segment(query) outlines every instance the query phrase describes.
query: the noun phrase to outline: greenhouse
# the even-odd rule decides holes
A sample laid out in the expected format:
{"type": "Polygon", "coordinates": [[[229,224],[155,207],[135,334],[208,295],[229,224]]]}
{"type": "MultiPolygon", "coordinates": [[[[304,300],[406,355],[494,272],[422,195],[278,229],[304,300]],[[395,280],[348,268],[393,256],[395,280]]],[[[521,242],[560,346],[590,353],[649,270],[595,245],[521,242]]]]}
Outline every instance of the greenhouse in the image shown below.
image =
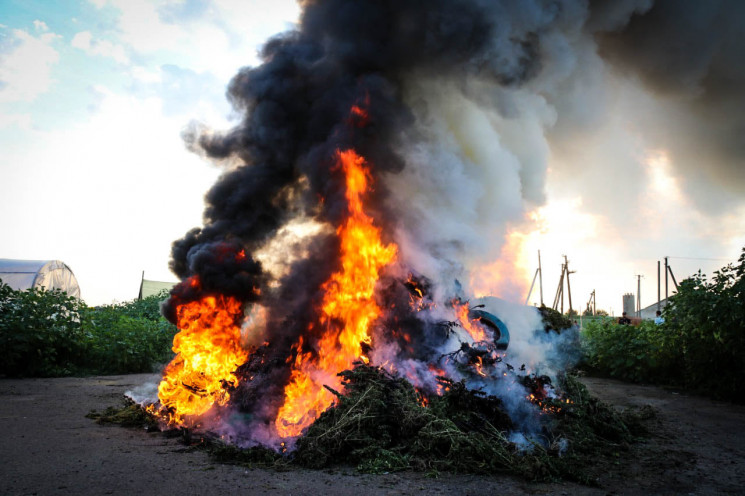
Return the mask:
{"type": "Polygon", "coordinates": [[[66,264],[58,260],[26,260],[0,259],[0,280],[15,290],[24,290],[34,288],[44,288],[48,290],[59,289],[76,298],[80,298],[80,288],[74,274],[66,264]]]}

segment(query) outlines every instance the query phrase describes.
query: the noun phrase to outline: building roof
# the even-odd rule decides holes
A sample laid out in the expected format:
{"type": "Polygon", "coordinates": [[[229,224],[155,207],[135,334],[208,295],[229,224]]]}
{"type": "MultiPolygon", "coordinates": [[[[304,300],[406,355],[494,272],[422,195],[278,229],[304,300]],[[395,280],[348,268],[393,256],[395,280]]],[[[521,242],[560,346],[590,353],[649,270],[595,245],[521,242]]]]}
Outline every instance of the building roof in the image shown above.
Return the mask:
{"type": "MultiPolygon", "coordinates": [[[[644,308],[640,312],[640,317],[643,319],[654,319],[656,316],[656,312],[658,309],[658,302],[644,308]]],[[[659,304],[659,309],[661,310],[669,304],[669,299],[662,299],[659,304]]]]}
{"type": "Polygon", "coordinates": [[[143,278],[141,281],[141,284],[139,292],[138,299],[142,299],[159,293],[164,290],[171,290],[177,283],[173,282],[161,281],[147,280],[143,278]]]}

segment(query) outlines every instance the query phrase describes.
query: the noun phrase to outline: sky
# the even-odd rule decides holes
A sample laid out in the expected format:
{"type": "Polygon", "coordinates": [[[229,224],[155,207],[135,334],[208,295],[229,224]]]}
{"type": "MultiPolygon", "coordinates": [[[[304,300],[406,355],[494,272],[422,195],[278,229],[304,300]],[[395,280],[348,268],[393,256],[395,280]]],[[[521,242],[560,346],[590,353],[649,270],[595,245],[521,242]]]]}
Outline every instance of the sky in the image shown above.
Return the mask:
{"type": "Polygon", "coordinates": [[[243,66],[257,64],[256,50],[270,35],[290,29],[299,12],[293,1],[203,2],[154,3],[143,1],[4,1],[0,2],[0,233],[0,258],[33,260],[60,259],[72,269],[81,287],[82,297],[89,305],[126,301],[137,297],[143,270],[147,279],[177,281],[167,268],[171,242],[202,222],[203,196],[221,171],[187,150],[180,135],[191,122],[209,122],[211,126],[226,127],[237,118],[224,96],[229,79],[243,66]]]}
{"type": "MultiPolygon", "coordinates": [[[[74,271],[88,305],[126,301],[136,297],[143,271],[147,279],[177,281],[167,268],[172,242],[202,223],[203,197],[222,170],[186,148],[182,134],[197,122],[219,130],[231,127],[239,118],[225,97],[226,86],[241,67],[258,65],[257,50],[269,36],[292,28],[300,13],[296,3],[288,0],[204,1],[86,0],[53,2],[1,0],[0,11],[0,258],[64,261],[74,271]]],[[[657,301],[657,262],[667,256],[678,281],[700,269],[707,274],[737,259],[745,242],[745,206],[738,176],[729,177],[712,154],[697,155],[692,136],[702,136],[697,124],[706,121],[696,103],[655,72],[651,54],[647,73],[624,70],[630,56],[613,39],[581,56],[589,69],[577,72],[573,86],[548,99],[546,126],[540,130],[548,147],[544,199],[531,205],[524,221],[511,226],[500,256],[485,261],[479,286],[486,292],[524,303],[541,252],[544,303],[552,304],[565,254],[570,261],[573,307],[582,309],[594,289],[598,308],[620,314],[623,293],[636,293],[640,274],[642,307],[657,301]],[[596,55],[604,48],[612,66],[596,55]]],[[[714,121],[728,123],[726,119],[706,114],[714,121]]],[[[529,302],[539,301],[536,287],[529,302]]],[[[550,92],[532,87],[537,94],[550,92]]]]}

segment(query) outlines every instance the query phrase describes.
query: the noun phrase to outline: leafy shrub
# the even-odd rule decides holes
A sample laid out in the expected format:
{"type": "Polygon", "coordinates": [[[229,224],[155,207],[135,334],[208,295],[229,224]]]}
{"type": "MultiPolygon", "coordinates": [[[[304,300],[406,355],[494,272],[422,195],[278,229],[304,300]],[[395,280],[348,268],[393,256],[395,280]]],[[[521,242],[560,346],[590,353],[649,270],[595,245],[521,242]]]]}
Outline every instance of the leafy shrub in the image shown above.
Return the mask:
{"type": "Polygon", "coordinates": [[[159,314],[160,301],[167,297],[165,293],[143,299],[115,305],[91,307],[59,290],[32,289],[24,291],[16,291],[0,282],[0,352],[4,358],[0,365],[0,374],[15,376],[54,376],[84,374],[110,374],[150,372],[155,364],[167,362],[172,356],[171,345],[176,328],[159,314]]]}
{"type": "Polygon", "coordinates": [[[25,291],[15,291],[0,281],[0,354],[3,358],[0,362],[0,373],[15,376],[50,376],[71,374],[85,352],[84,348],[85,334],[80,324],[80,314],[84,305],[78,300],[59,290],[51,291],[40,289],[25,291]]]}
{"type": "Polygon", "coordinates": [[[582,334],[586,363],[592,369],[610,376],[633,381],[647,381],[674,385],[741,402],[745,401],[745,314],[745,248],[736,266],[731,264],[716,272],[710,282],[704,274],[699,273],[681,282],[677,293],[670,298],[670,304],[664,311],[665,323],[658,326],[650,322],[644,322],[639,326],[622,326],[609,319],[588,323],[582,334]]]}
{"type": "Polygon", "coordinates": [[[84,309],[82,316],[82,326],[86,333],[86,366],[91,367],[90,372],[100,374],[134,373],[151,371],[154,364],[167,362],[172,356],[170,349],[175,330],[174,326],[158,315],[157,319],[146,318],[147,312],[139,313],[141,304],[133,302],[117,305],[111,305],[84,309]]]}
{"type": "Polygon", "coordinates": [[[582,344],[585,357],[585,364],[591,369],[614,378],[639,382],[653,381],[666,375],[671,361],[675,362],[675,353],[670,353],[670,348],[661,346],[664,336],[653,322],[646,321],[637,326],[617,324],[614,319],[607,318],[586,323],[582,333],[582,344]]]}
{"type": "Polygon", "coordinates": [[[667,339],[663,344],[671,348],[677,349],[682,356],[680,374],[684,387],[711,392],[714,396],[745,401],[745,248],[736,266],[730,264],[716,272],[710,281],[700,273],[680,283],[677,294],[671,298],[671,304],[665,311],[666,322],[663,326],[667,339]]]}

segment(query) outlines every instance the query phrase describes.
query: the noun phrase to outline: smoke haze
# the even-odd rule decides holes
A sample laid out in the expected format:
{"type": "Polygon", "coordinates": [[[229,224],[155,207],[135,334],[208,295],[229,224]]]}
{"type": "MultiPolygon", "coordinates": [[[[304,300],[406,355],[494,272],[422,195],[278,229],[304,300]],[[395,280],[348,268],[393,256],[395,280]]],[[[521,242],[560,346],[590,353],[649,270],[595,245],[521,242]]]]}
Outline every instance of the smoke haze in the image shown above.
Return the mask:
{"type": "MultiPolygon", "coordinates": [[[[228,98],[243,119],[234,129],[219,133],[197,124],[184,134],[189,147],[223,164],[227,170],[207,195],[203,225],[173,244],[171,268],[182,280],[164,311],[173,320],[175,305],[215,292],[232,295],[261,312],[261,337],[270,336],[270,362],[287,363],[300,352],[298,342],[321,340],[315,323],[326,280],[340,268],[340,245],[334,230],[349,213],[344,176],[337,163],[338,150],[355,149],[370,165],[372,188],[366,211],[382,230],[383,241],[398,246],[398,262],[385,270],[382,282],[392,302],[401,296],[394,283],[413,273],[431,282],[430,300],[441,308],[453,296],[474,297],[473,275],[506,253],[505,242],[510,232],[531,229],[528,214],[546,203],[550,183],[580,192],[586,206],[619,230],[637,223],[631,203],[647,194],[643,186],[652,174],[661,171],[675,178],[703,215],[713,215],[725,205],[740,205],[744,183],[742,66],[735,62],[742,53],[743,6],[735,2],[629,2],[437,0],[307,0],[298,28],[267,41],[260,66],[242,69],[229,85],[228,98]],[[662,150],[669,159],[652,168],[647,162],[650,152],[662,150]]],[[[410,354],[398,338],[379,336],[376,360],[392,359],[415,376],[426,377],[425,363],[458,345],[457,339],[429,335],[431,324],[447,316],[434,312],[411,323],[413,339],[426,345],[410,354]]],[[[552,344],[533,339],[540,320],[535,313],[496,304],[515,333],[514,358],[549,374],[569,363],[551,355],[552,344]]],[[[273,398],[253,410],[261,418],[277,407],[290,370],[247,364],[245,375],[264,374],[264,381],[250,384],[247,396],[273,398]]],[[[495,295],[517,300],[511,274],[493,274],[495,295]]],[[[516,397],[512,410],[517,416],[527,406],[516,397]]]]}

